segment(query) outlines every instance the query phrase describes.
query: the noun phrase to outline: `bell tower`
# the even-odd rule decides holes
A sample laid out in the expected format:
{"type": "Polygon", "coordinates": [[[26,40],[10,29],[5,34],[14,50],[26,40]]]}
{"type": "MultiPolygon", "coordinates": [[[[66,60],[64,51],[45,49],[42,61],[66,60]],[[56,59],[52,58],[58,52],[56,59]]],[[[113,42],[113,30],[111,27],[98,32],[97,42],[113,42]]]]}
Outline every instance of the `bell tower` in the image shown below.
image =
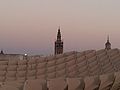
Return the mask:
{"type": "Polygon", "coordinates": [[[106,50],[110,50],[111,48],[111,44],[109,40],[109,36],[108,35],[107,42],[105,44],[105,48],[106,50]]]}
{"type": "Polygon", "coordinates": [[[63,41],[61,39],[61,34],[60,27],[59,27],[57,35],[57,40],[55,42],[55,53],[54,51],[55,55],[60,54],[64,53],[63,52],[63,41]]]}

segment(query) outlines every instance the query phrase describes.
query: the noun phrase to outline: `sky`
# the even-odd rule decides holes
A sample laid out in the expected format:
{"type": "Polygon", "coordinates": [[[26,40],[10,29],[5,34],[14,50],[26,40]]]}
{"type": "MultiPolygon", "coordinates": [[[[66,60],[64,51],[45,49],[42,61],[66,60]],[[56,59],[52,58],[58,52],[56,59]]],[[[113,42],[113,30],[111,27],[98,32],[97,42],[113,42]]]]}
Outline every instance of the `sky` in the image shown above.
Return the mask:
{"type": "Polygon", "coordinates": [[[82,51],[91,49],[96,50],[103,49],[108,35],[110,36],[110,41],[112,45],[112,48],[120,48],[120,40],[119,42],[120,34],[120,0],[0,0],[0,49],[3,49],[5,53],[14,53],[23,54],[25,53],[30,54],[49,55],[54,53],[54,41],[56,40],[56,36],[58,28],[60,25],[62,35],[62,39],[64,42],[64,52],[75,51],[82,51]]]}

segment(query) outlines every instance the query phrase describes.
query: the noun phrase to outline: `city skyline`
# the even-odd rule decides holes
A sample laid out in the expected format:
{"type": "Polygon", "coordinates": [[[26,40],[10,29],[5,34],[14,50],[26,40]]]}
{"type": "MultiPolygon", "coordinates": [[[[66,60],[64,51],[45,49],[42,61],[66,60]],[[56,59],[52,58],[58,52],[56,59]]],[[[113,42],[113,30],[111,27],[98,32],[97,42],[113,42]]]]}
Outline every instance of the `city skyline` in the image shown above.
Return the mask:
{"type": "Polygon", "coordinates": [[[59,0],[61,1],[54,0],[48,1],[50,0],[27,0],[23,1],[23,0],[18,1],[14,0],[1,0],[0,3],[0,35],[0,49],[2,49],[7,53],[17,53],[24,54],[22,53],[35,54],[43,54],[45,55],[54,54],[54,42],[56,39],[57,30],[60,25],[64,44],[64,52],[73,51],[82,51],[92,49],[104,49],[104,43],[105,45],[107,39],[107,35],[111,36],[110,37],[110,41],[112,45],[112,48],[120,48],[119,36],[120,32],[120,24],[119,26],[120,20],[120,10],[119,12],[120,5],[119,7],[120,1],[118,0],[75,0],[77,1],[71,0],[59,0]]]}

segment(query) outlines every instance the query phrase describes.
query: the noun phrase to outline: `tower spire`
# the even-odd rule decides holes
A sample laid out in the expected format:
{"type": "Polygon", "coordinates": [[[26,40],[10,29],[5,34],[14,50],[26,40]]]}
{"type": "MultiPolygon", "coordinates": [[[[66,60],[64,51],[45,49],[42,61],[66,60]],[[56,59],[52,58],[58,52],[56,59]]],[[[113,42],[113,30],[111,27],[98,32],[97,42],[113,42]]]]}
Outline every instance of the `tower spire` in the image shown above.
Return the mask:
{"type": "Polygon", "coordinates": [[[108,43],[109,41],[109,36],[108,34],[107,41],[108,43]]]}
{"type": "Polygon", "coordinates": [[[61,36],[60,25],[58,29],[57,40],[60,40],[61,42],[61,36]]]}

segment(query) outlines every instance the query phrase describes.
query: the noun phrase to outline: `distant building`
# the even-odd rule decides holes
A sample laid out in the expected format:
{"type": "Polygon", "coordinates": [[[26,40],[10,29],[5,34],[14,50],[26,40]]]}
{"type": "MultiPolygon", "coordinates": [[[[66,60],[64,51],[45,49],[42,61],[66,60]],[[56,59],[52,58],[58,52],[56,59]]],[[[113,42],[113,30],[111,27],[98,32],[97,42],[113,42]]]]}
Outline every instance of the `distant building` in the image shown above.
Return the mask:
{"type": "Polygon", "coordinates": [[[61,40],[61,36],[60,27],[58,30],[57,36],[57,40],[55,42],[55,53],[54,51],[55,55],[60,54],[64,53],[63,52],[63,41],[61,40]]]}
{"type": "Polygon", "coordinates": [[[109,40],[109,36],[108,35],[107,42],[105,44],[105,48],[106,50],[110,50],[111,48],[111,44],[109,40]]]}
{"type": "Polygon", "coordinates": [[[5,54],[3,50],[1,50],[0,53],[0,61],[13,60],[24,60],[25,59],[25,55],[21,54],[5,54]]]}

